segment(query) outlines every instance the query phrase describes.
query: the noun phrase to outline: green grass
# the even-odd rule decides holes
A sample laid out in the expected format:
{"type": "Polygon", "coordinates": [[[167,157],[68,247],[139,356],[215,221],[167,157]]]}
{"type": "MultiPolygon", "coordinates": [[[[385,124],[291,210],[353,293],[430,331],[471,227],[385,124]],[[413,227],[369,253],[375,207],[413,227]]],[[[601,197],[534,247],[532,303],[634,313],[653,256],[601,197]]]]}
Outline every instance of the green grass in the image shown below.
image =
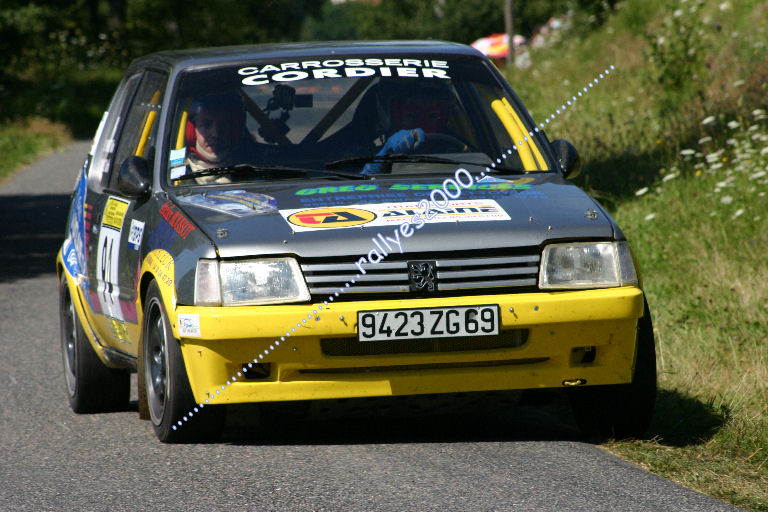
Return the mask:
{"type": "Polygon", "coordinates": [[[768,120],[764,111],[768,95],[767,4],[756,0],[737,2],[706,1],[638,0],[625,2],[602,28],[580,39],[533,53],[531,69],[509,72],[510,80],[537,120],[549,114],[612,63],[616,69],[545,128],[550,138],[569,138],[581,152],[585,172],[576,180],[611,210],[639,257],[656,330],[660,390],[656,414],[648,439],[605,443],[606,448],[680,484],[751,510],[768,510],[768,232],[768,200],[768,120]],[[679,53],[664,56],[672,65],[650,60],[660,39],[679,53]],[[700,75],[694,80],[682,73],[686,66],[700,75]]]}
{"type": "Polygon", "coordinates": [[[0,125],[0,152],[3,156],[0,166],[0,183],[15,170],[34,161],[41,155],[72,140],[69,130],[63,124],[51,122],[43,118],[32,117],[19,121],[8,122],[0,125]]]}
{"type": "Polygon", "coordinates": [[[31,163],[42,154],[61,145],[71,142],[73,138],[84,139],[91,138],[123,72],[115,69],[79,69],[57,72],[30,69],[13,75],[0,72],[0,147],[3,157],[0,167],[0,181],[22,166],[31,163]]]}

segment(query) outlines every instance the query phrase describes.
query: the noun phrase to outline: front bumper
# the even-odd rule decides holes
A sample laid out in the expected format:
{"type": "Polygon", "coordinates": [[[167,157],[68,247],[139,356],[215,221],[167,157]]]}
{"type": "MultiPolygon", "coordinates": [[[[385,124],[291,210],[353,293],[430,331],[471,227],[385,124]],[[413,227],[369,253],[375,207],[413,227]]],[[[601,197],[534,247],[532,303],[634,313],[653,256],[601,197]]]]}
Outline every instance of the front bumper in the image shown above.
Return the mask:
{"type": "MultiPolygon", "coordinates": [[[[301,400],[515,389],[555,388],[575,383],[593,385],[628,383],[632,378],[636,343],[637,321],[643,314],[643,293],[637,286],[612,289],[399,300],[333,302],[324,307],[315,318],[302,323],[317,305],[214,307],[177,306],[176,314],[199,315],[199,337],[190,338],[180,337],[182,351],[192,391],[197,402],[224,403],[301,400]],[[376,310],[474,305],[500,304],[500,330],[527,329],[527,339],[522,346],[465,351],[367,355],[327,355],[321,348],[321,339],[357,337],[357,310],[376,310]],[[269,363],[267,373],[259,378],[236,377],[244,365],[260,355],[259,363],[269,363]],[[296,328],[289,338],[285,333],[296,328]]],[[[173,321],[174,334],[179,338],[178,322],[173,321]]]]}

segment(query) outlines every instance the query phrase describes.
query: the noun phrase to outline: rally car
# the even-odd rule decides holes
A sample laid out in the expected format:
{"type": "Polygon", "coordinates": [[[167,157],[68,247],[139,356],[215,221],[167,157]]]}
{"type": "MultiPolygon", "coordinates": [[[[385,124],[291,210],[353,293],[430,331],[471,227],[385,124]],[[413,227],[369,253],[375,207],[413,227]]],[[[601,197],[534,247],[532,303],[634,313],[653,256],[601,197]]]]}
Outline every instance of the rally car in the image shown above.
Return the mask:
{"type": "Polygon", "coordinates": [[[623,437],[643,434],[652,416],[656,386],[653,330],[636,259],[619,227],[598,203],[566,179],[579,173],[579,156],[566,140],[549,141],[494,65],[475,49],[454,43],[428,41],[261,45],[164,52],[137,59],[129,67],[103,117],[73,192],[64,243],[57,257],[60,292],[61,340],[66,388],[72,410],[82,413],[126,408],[130,394],[130,372],[137,372],[140,417],[150,419],[161,442],[213,439],[223,429],[226,406],[232,404],[508,390],[564,389],[569,393],[576,420],[585,433],[623,437]]]}

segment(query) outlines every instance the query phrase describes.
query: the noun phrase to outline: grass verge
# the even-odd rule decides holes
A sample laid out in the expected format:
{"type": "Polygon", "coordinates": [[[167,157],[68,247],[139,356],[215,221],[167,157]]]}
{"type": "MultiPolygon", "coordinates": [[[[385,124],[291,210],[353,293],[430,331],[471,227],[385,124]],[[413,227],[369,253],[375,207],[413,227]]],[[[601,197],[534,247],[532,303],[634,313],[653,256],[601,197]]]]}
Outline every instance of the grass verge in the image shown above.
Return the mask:
{"type": "Polygon", "coordinates": [[[612,63],[616,70],[545,127],[549,137],[571,139],[584,158],[584,173],[576,180],[611,210],[639,257],[656,330],[659,378],[656,416],[647,439],[606,443],[603,447],[680,484],[747,509],[768,511],[768,310],[768,232],[762,227],[768,218],[768,118],[765,111],[768,88],[767,5],[756,0],[733,2],[694,0],[625,1],[602,28],[582,37],[565,37],[566,43],[533,53],[533,67],[509,73],[512,84],[537,119],[547,116],[612,63]]]}
{"type": "Polygon", "coordinates": [[[21,166],[29,164],[46,152],[72,141],[72,137],[67,127],[61,123],[52,122],[40,117],[33,117],[18,121],[8,122],[0,125],[0,154],[4,155],[0,165],[0,183],[21,166]]]}

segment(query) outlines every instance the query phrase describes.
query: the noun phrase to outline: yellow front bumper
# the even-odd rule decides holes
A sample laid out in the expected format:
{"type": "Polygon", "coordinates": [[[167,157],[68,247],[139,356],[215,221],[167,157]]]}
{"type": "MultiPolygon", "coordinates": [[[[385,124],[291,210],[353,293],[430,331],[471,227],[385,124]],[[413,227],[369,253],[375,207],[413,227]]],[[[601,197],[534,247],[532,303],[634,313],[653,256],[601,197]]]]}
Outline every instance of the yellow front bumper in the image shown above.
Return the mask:
{"type": "MultiPolygon", "coordinates": [[[[614,289],[399,300],[335,302],[323,307],[316,318],[301,323],[318,305],[215,307],[178,306],[176,313],[199,315],[199,338],[181,338],[181,347],[193,393],[198,403],[210,398],[210,403],[239,403],[494,390],[562,387],[577,381],[591,385],[627,383],[632,379],[638,318],[643,314],[643,292],[635,286],[614,289]],[[527,342],[520,347],[454,352],[357,356],[330,356],[322,353],[320,339],[357,337],[357,311],[475,305],[500,304],[500,329],[528,329],[527,342]],[[258,380],[236,375],[245,363],[252,362],[256,357],[260,363],[270,363],[270,375],[258,380]],[[594,347],[594,359],[583,362],[583,347],[594,347]],[[293,327],[296,332],[286,336],[293,327]]],[[[174,321],[173,328],[178,338],[178,325],[174,321]]]]}

